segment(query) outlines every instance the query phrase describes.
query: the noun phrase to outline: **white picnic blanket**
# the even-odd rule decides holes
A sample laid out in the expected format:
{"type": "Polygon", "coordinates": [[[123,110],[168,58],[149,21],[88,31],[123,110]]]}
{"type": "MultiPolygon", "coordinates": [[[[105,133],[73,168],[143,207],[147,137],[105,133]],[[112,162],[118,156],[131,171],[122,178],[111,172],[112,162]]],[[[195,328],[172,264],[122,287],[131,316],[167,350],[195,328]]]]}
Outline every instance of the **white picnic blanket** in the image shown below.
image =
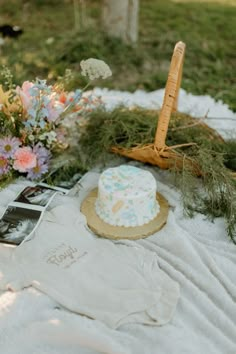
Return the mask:
{"type": "Polygon", "coordinates": [[[56,206],[51,208],[44,215],[44,219],[37,228],[32,238],[25,241],[13,250],[0,245],[0,268],[2,272],[0,279],[0,289],[16,291],[31,286],[48,295],[65,308],[73,312],[81,314],[93,319],[99,320],[111,328],[117,328],[124,324],[131,323],[139,323],[149,325],[164,325],[172,319],[179,297],[179,284],[175,282],[164,272],[158,267],[158,255],[133,242],[126,243],[116,242],[94,236],[87,227],[85,216],[80,211],[80,204],[77,196],[67,198],[63,195],[57,195],[56,206]],[[10,250],[10,257],[6,254],[10,250]]]}
{"type": "MultiPolygon", "coordinates": [[[[236,354],[236,246],[231,243],[227,237],[223,219],[219,218],[212,223],[199,213],[192,220],[184,217],[179,193],[168,184],[168,173],[162,171],[154,174],[159,182],[159,190],[168,200],[171,207],[167,223],[161,231],[150,237],[135,242],[146,249],[157,254],[159,266],[166,274],[180,284],[180,298],[172,321],[162,327],[146,326],[139,324],[126,324],[116,329],[111,329],[101,322],[71,312],[59,306],[57,302],[37,290],[30,288],[17,292],[8,291],[0,293],[0,354],[94,354],[98,353],[121,354],[204,354],[236,354]]],[[[82,179],[82,190],[74,189],[79,203],[97,183],[99,174],[91,172],[82,179]]],[[[20,181],[0,193],[0,215],[5,207],[26,183],[20,181]]],[[[52,209],[56,204],[57,198],[51,204],[52,209]]],[[[6,255],[4,261],[6,266],[9,259],[6,255]]],[[[234,113],[230,116],[236,119],[234,113]]]]}

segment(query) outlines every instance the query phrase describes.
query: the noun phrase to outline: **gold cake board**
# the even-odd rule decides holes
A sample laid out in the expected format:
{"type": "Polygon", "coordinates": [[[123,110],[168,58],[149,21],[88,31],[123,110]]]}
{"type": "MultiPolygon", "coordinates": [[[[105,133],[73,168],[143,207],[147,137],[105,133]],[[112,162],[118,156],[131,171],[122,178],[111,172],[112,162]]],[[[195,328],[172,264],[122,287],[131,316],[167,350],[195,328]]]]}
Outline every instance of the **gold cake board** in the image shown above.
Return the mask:
{"type": "Polygon", "coordinates": [[[141,226],[133,227],[114,226],[110,225],[102,220],[96,213],[95,208],[95,203],[97,196],[98,190],[97,188],[92,190],[89,194],[83,201],[81,207],[81,212],[85,215],[87,219],[87,223],[89,227],[96,235],[107,238],[112,239],[126,239],[135,240],[149,236],[160,230],[165,224],[167,220],[169,207],[167,200],[159,193],[156,194],[157,201],[159,202],[160,207],[160,211],[155,218],[148,223],[141,226]]]}

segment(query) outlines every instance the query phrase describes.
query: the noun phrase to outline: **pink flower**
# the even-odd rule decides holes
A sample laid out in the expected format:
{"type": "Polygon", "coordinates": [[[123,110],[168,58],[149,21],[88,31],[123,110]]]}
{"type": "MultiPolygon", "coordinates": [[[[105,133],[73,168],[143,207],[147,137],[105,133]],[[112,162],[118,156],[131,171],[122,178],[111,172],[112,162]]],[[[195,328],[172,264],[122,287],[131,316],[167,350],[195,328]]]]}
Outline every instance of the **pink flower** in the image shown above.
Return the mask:
{"type": "Polygon", "coordinates": [[[49,122],[55,122],[59,117],[63,111],[64,110],[64,106],[60,101],[56,101],[53,96],[54,95],[51,95],[50,100],[46,108],[48,111],[48,116],[47,118],[49,122]]]}
{"type": "Polygon", "coordinates": [[[19,85],[16,89],[17,94],[20,96],[24,109],[28,110],[29,109],[31,105],[32,95],[30,93],[30,89],[35,85],[32,82],[26,81],[22,84],[22,88],[19,87],[19,85]]]}
{"type": "Polygon", "coordinates": [[[29,147],[22,147],[24,148],[19,148],[15,153],[14,158],[15,160],[13,166],[14,169],[19,171],[20,172],[26,172],[30,169],[35,167],[37,163],[37,159],[36,154],[33,153],[31,148],[29,147]]]}

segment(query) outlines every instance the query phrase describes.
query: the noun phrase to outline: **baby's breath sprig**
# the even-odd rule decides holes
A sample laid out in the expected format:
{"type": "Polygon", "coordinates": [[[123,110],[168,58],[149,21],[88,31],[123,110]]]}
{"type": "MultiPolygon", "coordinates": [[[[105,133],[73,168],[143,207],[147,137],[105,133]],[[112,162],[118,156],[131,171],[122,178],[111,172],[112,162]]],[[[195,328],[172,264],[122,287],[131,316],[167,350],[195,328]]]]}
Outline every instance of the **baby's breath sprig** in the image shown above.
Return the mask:
{"type": "Polygon", "coordinates": [[[9,90],[13,90],[16,86],[13,81],[13,75],[11,71],[7,66],[3,65],[0,70],[0,80],[4,89],[4,90],[8,91],[9,90]]]}

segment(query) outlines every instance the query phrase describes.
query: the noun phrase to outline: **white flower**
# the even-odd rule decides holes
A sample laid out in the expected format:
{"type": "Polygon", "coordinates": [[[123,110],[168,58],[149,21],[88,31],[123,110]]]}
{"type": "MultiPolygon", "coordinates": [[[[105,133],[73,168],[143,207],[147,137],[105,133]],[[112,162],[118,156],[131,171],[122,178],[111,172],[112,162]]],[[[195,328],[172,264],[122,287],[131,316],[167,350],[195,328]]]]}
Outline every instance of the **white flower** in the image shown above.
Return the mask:
{"type": "Polygon", "coordinates": [[[100,77],[103,79],[105,79],[110,76],[112,75],[112,73],[109,67],[104,61],[92,58],[88,58],[90,59],[80,61],[80,65],[82,70],[82,75],[84,76],[88,76],[91,81],[100,77]]]}
{"type": "Polygon", "coordinates": [[[32,134],[28,136],[28,139],[33,142],[35,138],[32,134]]]}
{"type": "Polygon", "coordinates": [[[56,132],[52,131],[48,132],[46,132],[40,135],[39,138],[39,139],[43,141],[44,140],[48,141],[47,142],[47,146],[50,146],[52,143],[57,141],[57,136],[56,132]]]}

